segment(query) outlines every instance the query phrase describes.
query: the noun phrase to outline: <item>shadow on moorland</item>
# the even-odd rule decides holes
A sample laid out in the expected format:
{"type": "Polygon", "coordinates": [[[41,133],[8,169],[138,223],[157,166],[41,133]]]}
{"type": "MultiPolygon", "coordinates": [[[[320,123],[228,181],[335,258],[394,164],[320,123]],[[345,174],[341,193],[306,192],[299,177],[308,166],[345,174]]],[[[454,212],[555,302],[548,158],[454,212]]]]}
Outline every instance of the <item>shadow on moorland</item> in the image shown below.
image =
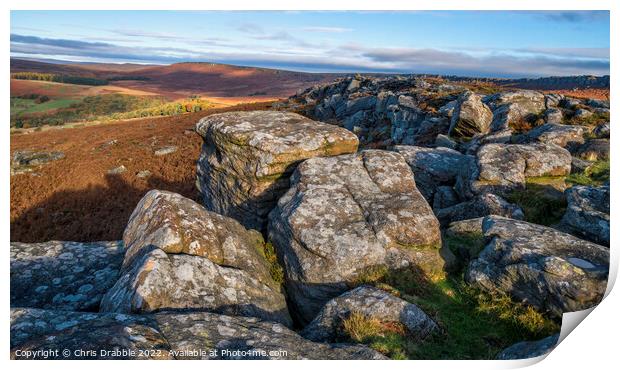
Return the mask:
{"type": "Polygon", "coordinates": [[[198,195],[193,181],[171,182],[159,177],[153,176],[145,180],[146,184],[139,188],[127,182],[122,176],[114,175],[105,175],[106,184],[93,186],[78,190],[65,190],[56,192],[52,196],[28,209],[15,219],[11,221],[11,241],[28,242],[39,242],[53,240],[88,241],[113,240],[120,240],[124,229],[131,214],[140,199],[151,189],[168,190],[196,200],[198,195]]]}

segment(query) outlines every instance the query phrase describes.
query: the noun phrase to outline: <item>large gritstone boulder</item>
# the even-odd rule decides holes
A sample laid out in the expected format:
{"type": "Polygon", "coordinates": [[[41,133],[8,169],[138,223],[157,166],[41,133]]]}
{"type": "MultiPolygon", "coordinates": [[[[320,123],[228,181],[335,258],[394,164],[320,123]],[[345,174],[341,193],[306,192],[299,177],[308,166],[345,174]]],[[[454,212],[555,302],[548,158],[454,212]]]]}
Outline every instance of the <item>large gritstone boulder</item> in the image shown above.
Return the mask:
{"type": "Polygon", "coordinates": [[[129,313],[150,312],[166,310],[197,310],[258,317],[291,325],[284,297],[279,286],[269,274],[269,266],[262,252],[264,245],[262,237],[257,231],[247,230],[235,220],[210,212],[191,200],[174,193],[151,190],[140,202],[131,216],[123,237],[127,250],[124,260],[121,277],[103,299],[101,311],[129,313]]]}
{"type": "Polygon", "coordinates": [[[341,330],[344,321],[354,313],[361,314],[368,318],[373,318],[385,323],[394,323],[403,325],[411,336],[420,340],[435,332],[439,331],[437,324],[423,311],[417,306],[394,296],[380,289],[369,286],[360,286],[329,301],[306,328],[300,334],[311,341],[332,342],[339,340],[338,334],[341,330]]]}
{"type": "Polygon", "coordinates": [[[489,96],[483,100],[494,109],[493,114],[493,121],[491,127],[491,131],[500,131],[506,129],[512,129],[524,121],[534,121],[540,113],[544,112],[545,106],[545,96],[541,93],[529,90],[523,90],[519,91],[503,92],[489,96]]]}
{"type": "Polygon", "coordinates": [[[548,227],[496,216],[490,216],[484,219],[482,227],[484,235],[489,243],[476,259],[471,261],[465,276],[467,282],[484,290],[508,294],[515,300],[524,302],[543,312],[548,312],[555,317],[561,317],[562,313],[583,310],[594,306],[600,302],[606,289],[609,266],[609,249],[548,227]]]}
{"type": "Polygon", "coordinates": [[[489,132],[493,114],[487,105],[482,102],[480,96],[472,92],[468,91],[459,96],[456,106],[452,115],[449,131],[450,136],[462,138],[470,138],[478,134],[485,134],[489,132]]]}
{"type": "Polygon", "coordinates": [[[456,187],[462,197],[467,198],[474,195],[488,192],[500,194],[505,194],[513,190],[525,187],[526,178],[546,176],[564,176],[571,173],[571,154],[565,149],[553,144],[534,143],[532,144],[486,144],[479,149],[476,155],[475,163],[471,163],[469,168],[460,173],[456,187]]]}
{"type": "Polygon", "coordinates": [[[547,354],[556,346],[559,340],[559,334],[556,334],[537,341],[526,341],[517,343],[505,349],[497,355],[497,360],[510,360],[525,359],[537,357],[547,354]]]}
{"type": "Polygon", "coordinates": [[[609,246],[610,242],[610,187],[608,185],[599,187],[573,186],[565,191],[568,205],[567,210],[561,222],[561,228],[575,235],[603,245],[609,246]]]}
{"type": "Polygon", "coordinates": [[[146,315],[132,315],[101,313],[86,313],[15,308],[11,310],[11,358],[16,359],[248,359],[386,359],[383,355],[362,345],[333,345],[311,342],[280,324],[250,317],[228,316],[206,312],[190,313],[162,313],[146,315]],[[28,356],[37,353],[38,357],[28,356]]]}
{"type": "Polygon", "coordinates": [[[310,322],[326,302],[349,289],[349,285],[372,267],[391,265],[398,268],[413,264],[430,274],[441,273],[443,261],[439,255],[440,241],[439,224],[428,204],[417,190],[411,170],[401,155],[394,152],[375,150],[369,150],[352,155],[310,159],[300,164],[291,179],[291,189],[278,201],[278,205],[270,214],[269,235],[284,266],[287,290],[293,309],[302,323],[310,322]]]}
{"type": "Polygon", "coordinates": [[[11,307],[29,307],[84,311],[97,310],[103,296],[112,286],[118,277],[123,259],[124,252],[123,243],[119,241],[86,243],[54,241],[40,243],[11,243],[10,250],[10,277],[11,307]]]}
{"type": "Polygon", "coordinates": [[[267,216],[279,198],[289,188],[289,177],[297,164],[304,159],[321,156],[332,156],[357,151],[358,141],[356,135],[345,129],[332,125],[314,121],[297,114],[272,111],[252,111],[250,112],[234,112],[212,115],[201,119],[196,126],[196,131],[203,137],[204,141],[201,154],[197,164],[197,185],[207,209],[236,219],[248,228],[263,230],[266,226],[267,216]]]}
{"type": "Polygon", "coordinates": [[[396,145],[393,149],[403,156],[413,171],[417,187],[428,202],[432,204],[435,192],[439,186],[453,186],[459,173],[463,167],[467,165],[468,157],[455,150],[441,147],[437,148],[430,148],[415,146],[396,145]]]}

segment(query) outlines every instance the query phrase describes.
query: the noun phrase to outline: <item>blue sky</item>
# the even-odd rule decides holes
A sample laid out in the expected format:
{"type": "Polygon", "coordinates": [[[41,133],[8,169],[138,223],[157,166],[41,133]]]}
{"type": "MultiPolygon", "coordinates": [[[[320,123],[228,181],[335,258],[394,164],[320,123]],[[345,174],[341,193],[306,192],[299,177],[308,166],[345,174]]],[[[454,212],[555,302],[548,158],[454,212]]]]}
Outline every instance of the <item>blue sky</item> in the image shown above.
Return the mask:
{"type": "Polygon", "coordinates": [[[473,76],[510,77],[591,74],[598,75],[609,74],[610,21],[608,11],[459,11],[369,12],[305,12],[301,11],[283,12],[81,11],[11,11],[11,56],[15,57],[90,62],[165,64],[187,61],[215,62],[316,72],[383,72],[451,74],[473,76]]]}

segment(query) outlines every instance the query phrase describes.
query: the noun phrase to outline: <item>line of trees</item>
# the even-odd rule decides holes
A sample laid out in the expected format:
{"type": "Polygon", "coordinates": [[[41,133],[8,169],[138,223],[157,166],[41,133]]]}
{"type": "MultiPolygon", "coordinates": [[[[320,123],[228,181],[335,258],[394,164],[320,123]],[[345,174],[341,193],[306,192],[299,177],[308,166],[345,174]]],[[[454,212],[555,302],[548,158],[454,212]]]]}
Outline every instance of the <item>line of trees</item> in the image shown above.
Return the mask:
{"type": "Polygon", "coordinates": [[[108,81],[104,79],[101,79],[89,77],[76,76],[53,74],[49,73],[31,72],[15,72],[10,75],[13,79],[42,81],[84,85],[96,86],[107,85],[108,81]]]}
{"type": "Polygon", "coordinates": [[[157,97],[136,96],[121,94],[106,94],[86,97],[81,101],[65,108],[61,108],[54,111],[29,114],[11,115],[11,126],[19,128],[24,127],[36,127],[44,125],[60,125],[70,122],[102,120],[114,120],[158,116],[168,116],[200,111],[212,107],[211,102],[197,98],[193,98],[172,102],[166,102],[163,98],[157,97]]]}

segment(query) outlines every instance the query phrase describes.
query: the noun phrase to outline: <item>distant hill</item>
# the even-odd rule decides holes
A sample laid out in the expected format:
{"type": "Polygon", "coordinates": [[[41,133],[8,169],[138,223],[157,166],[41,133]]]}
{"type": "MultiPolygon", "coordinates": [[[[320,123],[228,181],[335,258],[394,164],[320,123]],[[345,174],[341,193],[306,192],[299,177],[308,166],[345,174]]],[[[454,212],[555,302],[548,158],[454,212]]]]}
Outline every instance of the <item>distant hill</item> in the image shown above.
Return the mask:
{"type": "Polygon", "coordinates": [[[108,64],[101,63],[81,64],[62,64],[16,59],[11,59],[11,73],[20,72],[34,72],[86,77],[109,80],[114,85],[158,94],[174,98],[179,98],[194,95],[229,97],[255,96],[260,97],[288,97],[297,91],[319,83],[327,82],[344,75],[338,74],[297,72],[273,69],[237,66],[213,63],[180,63],[168,65],[108,64]]]}

